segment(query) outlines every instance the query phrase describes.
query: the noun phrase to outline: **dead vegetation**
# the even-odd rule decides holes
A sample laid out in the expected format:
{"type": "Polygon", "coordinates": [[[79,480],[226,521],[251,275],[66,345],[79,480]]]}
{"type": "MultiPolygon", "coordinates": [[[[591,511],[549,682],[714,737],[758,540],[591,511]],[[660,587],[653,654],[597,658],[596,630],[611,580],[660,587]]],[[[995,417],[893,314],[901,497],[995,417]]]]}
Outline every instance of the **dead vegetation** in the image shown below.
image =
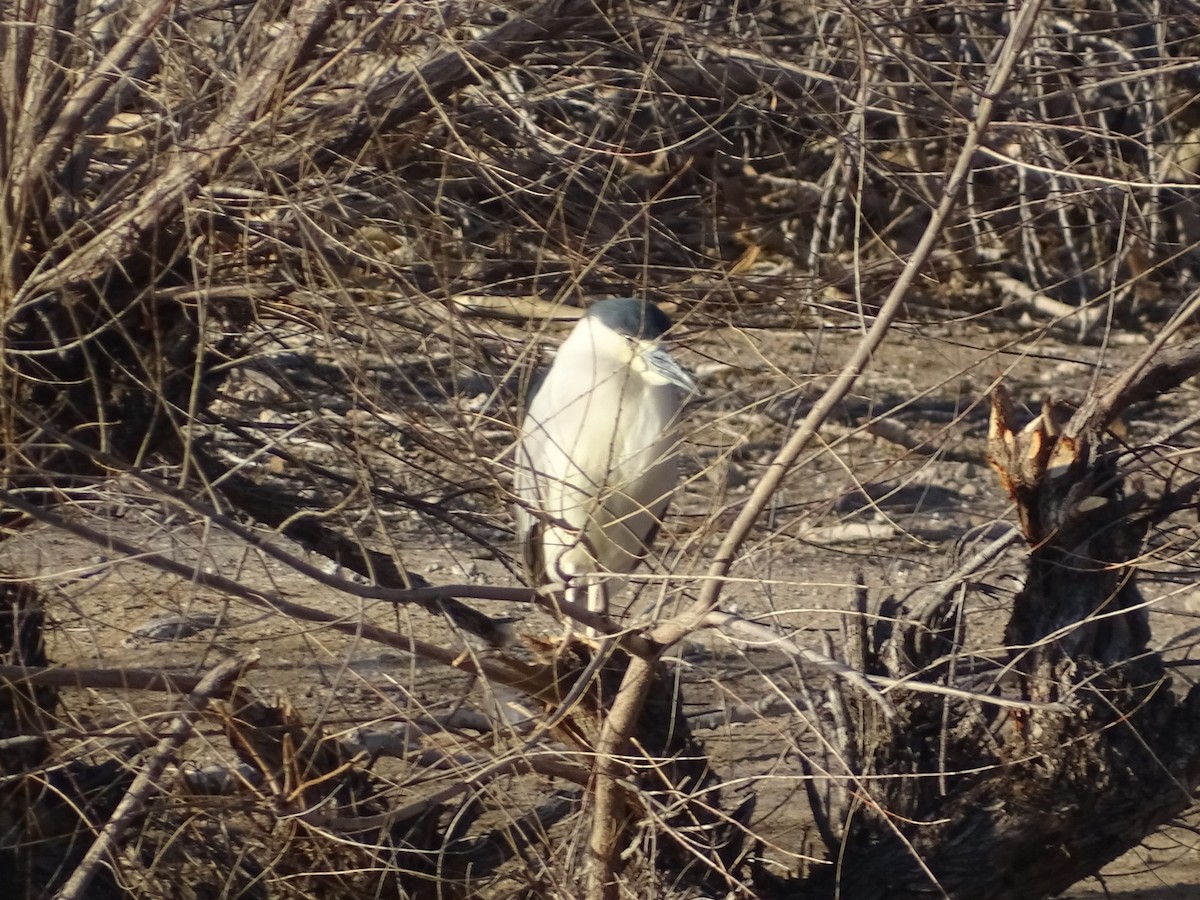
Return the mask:
{"type": "Polygon", "coordinates": [[[1196,335],[1199,13],[1189,3],[582,3],[113,3],[0,2],[1,519],[7,536],[0,648],[0,877],[32,897],[530,896],[1039,897],[1066,890],[1189,809],[1200,772],[1190,633],[1164,612],[1186,593],[1195,564],[1194,416],[1185,384],[1200,364],[1196,335]],[[601,643],[555,646],[508,551],[506,457],[525,384],[563,319],[592,297],[644,294],[672,309],[705,391],[689,418],[690,469],[660,553],[627,614],[600,625],[601,643]]]}

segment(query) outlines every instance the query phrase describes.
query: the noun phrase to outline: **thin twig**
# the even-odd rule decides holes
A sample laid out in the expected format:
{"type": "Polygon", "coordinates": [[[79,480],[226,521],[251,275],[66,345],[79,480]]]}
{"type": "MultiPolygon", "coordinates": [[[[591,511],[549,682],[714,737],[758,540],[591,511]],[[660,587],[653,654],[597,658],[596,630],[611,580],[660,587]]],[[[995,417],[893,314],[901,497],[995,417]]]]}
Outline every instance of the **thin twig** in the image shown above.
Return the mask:
{"type": "MultiPolygon", "coordinates": [[[[859,672],[832,657],[801,646],[768,627],[716,609],[705,618],[704,626],[728,632],[741,632],[743,642],[752,640],[759,646],[767,646],[815,665],[859,687],[876,701],[888,719],[895,720],[897,715],[893,706],[876,687],[887,690],[902,689],[919,693],[932,693],[1001,707],[1028,710],[1033,709],[1066,713],[1072,708],[1063,703],[1046,703],[1014,700],[916,680],[915,676],[901,679],[859,672]]],[[[739,640],[734,634],[730,639],[739,640]]]]}
{"type": "Polygon", "coordinates": [[[0,501],[43,522],[184,579],[241,599],[252,605],[297,619],[326,625],[333,630],[360,639],[369,640],[472,673],[479,673],[529,693],[550,687],[553,683],[553,675],[547,667],[535,667],[502,655],[468,658],[454,648],[437,645],[408,635],[369,624],[349,615],[340,615],[289,601],[275,593],[254,590],[231,578],[171,558],[166,554],[145,550],[111,534],[101,535],[78,522],[57,515],[25,500],[15,493],[0,490],[0,501]]]}
{"type": "Polygon", "coordinates": [[[896,709],[871,684],[872,678],[831,657],[802,646],[766,626],[720,610],[714,610],[704,617],[703,626],[725,632],[731,639],[745,643],[752,642],[760,646],[765,645],[817,666],[856,686],[869,696],[879,705],[886,718],[894,721],[897,717],[896,709]]]}
{"type": "Polygon", "coordinates": [[[145,669],[58,667],[31,667],[11,665],[0,665],[0,682],[15,685],[44,686],[99,689],[106,690],[143,690],[186,694],[197,690],[203,679],[201,676],[145,669]]]}

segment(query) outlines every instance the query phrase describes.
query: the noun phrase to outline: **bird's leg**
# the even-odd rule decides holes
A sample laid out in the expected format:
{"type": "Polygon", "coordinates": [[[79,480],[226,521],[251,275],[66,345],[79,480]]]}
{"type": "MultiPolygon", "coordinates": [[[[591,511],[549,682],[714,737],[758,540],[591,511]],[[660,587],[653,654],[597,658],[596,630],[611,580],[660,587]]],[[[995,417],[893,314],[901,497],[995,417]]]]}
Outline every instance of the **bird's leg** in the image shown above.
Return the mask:
{"type": "MultiPolygon", "coordinates": [[[[565,600],[581,605],[590,612],[606,617],[609,609],[606,577],[597,573],[585,573],[573,577],[567,584],[564,594],[565,600]]],[[[566,627],[563,640],[566,644],[573,635],[579,633],[579,629],[574,620],[568,616],[564,616],[566,627]]],[[[600,632],[590,626],[585,625],[582,632],[585,637],[594,640],[603,636],[600,632]]]]}
{"type": "MultiPolygon", "coordinates": [[[[587,587],[587,609],[591,612],[607,618],[609,609],[607,586],[607,580],[603,575],[593,574],[589,579],[587,587]]],[[[590,638],[595,639],[601,636],[593,627],[587,626],[584,633],[590,638]]]]}
{"type": "MultiPolygon", "coordinates": [[[[580,583],[580,578],[585,576],[577,576],[568,581],[564,593],[564,598],[569,602],[583,604],[588,592],[588,588],[580,583]]],[[[577,631],[576,623],[569,615],[561,614],[565,625],[565,630],[562,641],[563,646],[569,644],[572,637],[577,631]]]]}

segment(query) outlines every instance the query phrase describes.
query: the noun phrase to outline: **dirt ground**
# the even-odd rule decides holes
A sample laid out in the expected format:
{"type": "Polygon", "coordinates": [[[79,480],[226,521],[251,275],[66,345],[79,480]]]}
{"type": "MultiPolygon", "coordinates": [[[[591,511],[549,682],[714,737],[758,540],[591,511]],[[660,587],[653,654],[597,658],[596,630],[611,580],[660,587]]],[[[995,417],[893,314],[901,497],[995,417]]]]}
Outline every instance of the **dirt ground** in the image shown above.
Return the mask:
{"type": "MultiPolygon", "coordinates": [[[[1046,337],[1032,342],[1026,330],[957,323],[898,332],[765,515],[723,595],[723,607],[761,620],[819,650],[823,633],[835,634],[859,570],[874,602],[922,585],[948,568],[958,540],[971,529],[995,529],[1009,523],[1007,504],[982,458],[987,392],[998,377],[1030,411],[1047,399],[1075,401],[1145,348],[1144,337],[1099,348],[1046,337]]],[[[57,664],[204,672],[224,655],[257,647],[263,658],[248,680],[262,695],[286,697],[310,720],[347,734],[401,718],[443,714],[458,702],[486,706],[484,687],[450,669],[254,605],[41,524],[0,546],[0,564],[19,575],[36,576],[52,602],[48,654],[57,664]],[[189,617],[197,631],[162,624],[189,617]]],[[[774,449],[855,342],[854,332],[805,329],[789,333],[708,328],[680,355],[701,376],[703,395],[689,414],[685,485],[675,502],[665,537],[644,586],[625,595],[628,622],[663,616],[696,592],[694,580],[774,449]]],[[[104,500],[78,510],[77,521],[203,571],[216,572],[271,595],[436,642],[454,641],[445,623],[420,610],[361,600],[326,587],[209,524],[165,511],[159,503],[127,496],[122,504],[104,500]]],[[[716,769],[734,790],[751,784],[760,796],[752,829],[767,840],[772,861],[794,869],[819,852],[796,759],[806,739],[800,712],[698,731],[716,769]]],[[[741,647],[709,631],[678,650],[692,716],[755,701],[772,692],[791,697],[795,663],[766,647],[741,647]]],[[[1178,900],[1200,896],[1200,857],[1192,819],[1154,836],[1064,897],[1178,900]]],[[[409,568],[436,583],[517,584],[500,554],[450,531],[398,513],[386,518],[390,539],[409,568]]],[[[104,747],[141,728],[162,725],[163,699],[148,692],[66,691],[64,729],[104,747]]],[[[1193,586],[1150,569],[1143,581],[1159,646],[1195,627],[1200,600],[1193,586]]],[[[986,641],[999,634],[1020,573],[1011,565],[989,573],[990,593],[974,599],[971,625],[986,641]]],[[[1200,391],[1191,386],[1166,405],[1137,410],[1127,423],[1130,443],[1154,434],[1200,401],[1200,391]]],[[[471,601],[487,614],[516,616],[518,632],[549,635],[562,629],[547,616],[496,602],[471,601]]],[[[187,756],[192,764],[228,760],[215,727],[206,725],[187,756]]],[[[499,499],[488,509],[502,552],[506,514],[499,499]]],[[[326,564],[277,539],[274,543],[318,567],[326,564]]]]}

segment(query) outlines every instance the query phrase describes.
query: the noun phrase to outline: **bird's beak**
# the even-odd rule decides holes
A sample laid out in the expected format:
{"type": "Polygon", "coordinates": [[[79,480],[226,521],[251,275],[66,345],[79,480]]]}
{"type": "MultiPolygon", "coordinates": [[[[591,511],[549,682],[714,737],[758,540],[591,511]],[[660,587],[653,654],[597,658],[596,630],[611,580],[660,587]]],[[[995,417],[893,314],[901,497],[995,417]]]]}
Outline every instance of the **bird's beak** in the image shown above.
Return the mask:
{"type": "Polygon", "coordinates": [[[635,368],[651,383],[660,385],[673,384],[690,393],[696,391],[697,387],[693,378],[685,371],[665,348],[655,343],[646,343],[635,357],[635,368]]]}

